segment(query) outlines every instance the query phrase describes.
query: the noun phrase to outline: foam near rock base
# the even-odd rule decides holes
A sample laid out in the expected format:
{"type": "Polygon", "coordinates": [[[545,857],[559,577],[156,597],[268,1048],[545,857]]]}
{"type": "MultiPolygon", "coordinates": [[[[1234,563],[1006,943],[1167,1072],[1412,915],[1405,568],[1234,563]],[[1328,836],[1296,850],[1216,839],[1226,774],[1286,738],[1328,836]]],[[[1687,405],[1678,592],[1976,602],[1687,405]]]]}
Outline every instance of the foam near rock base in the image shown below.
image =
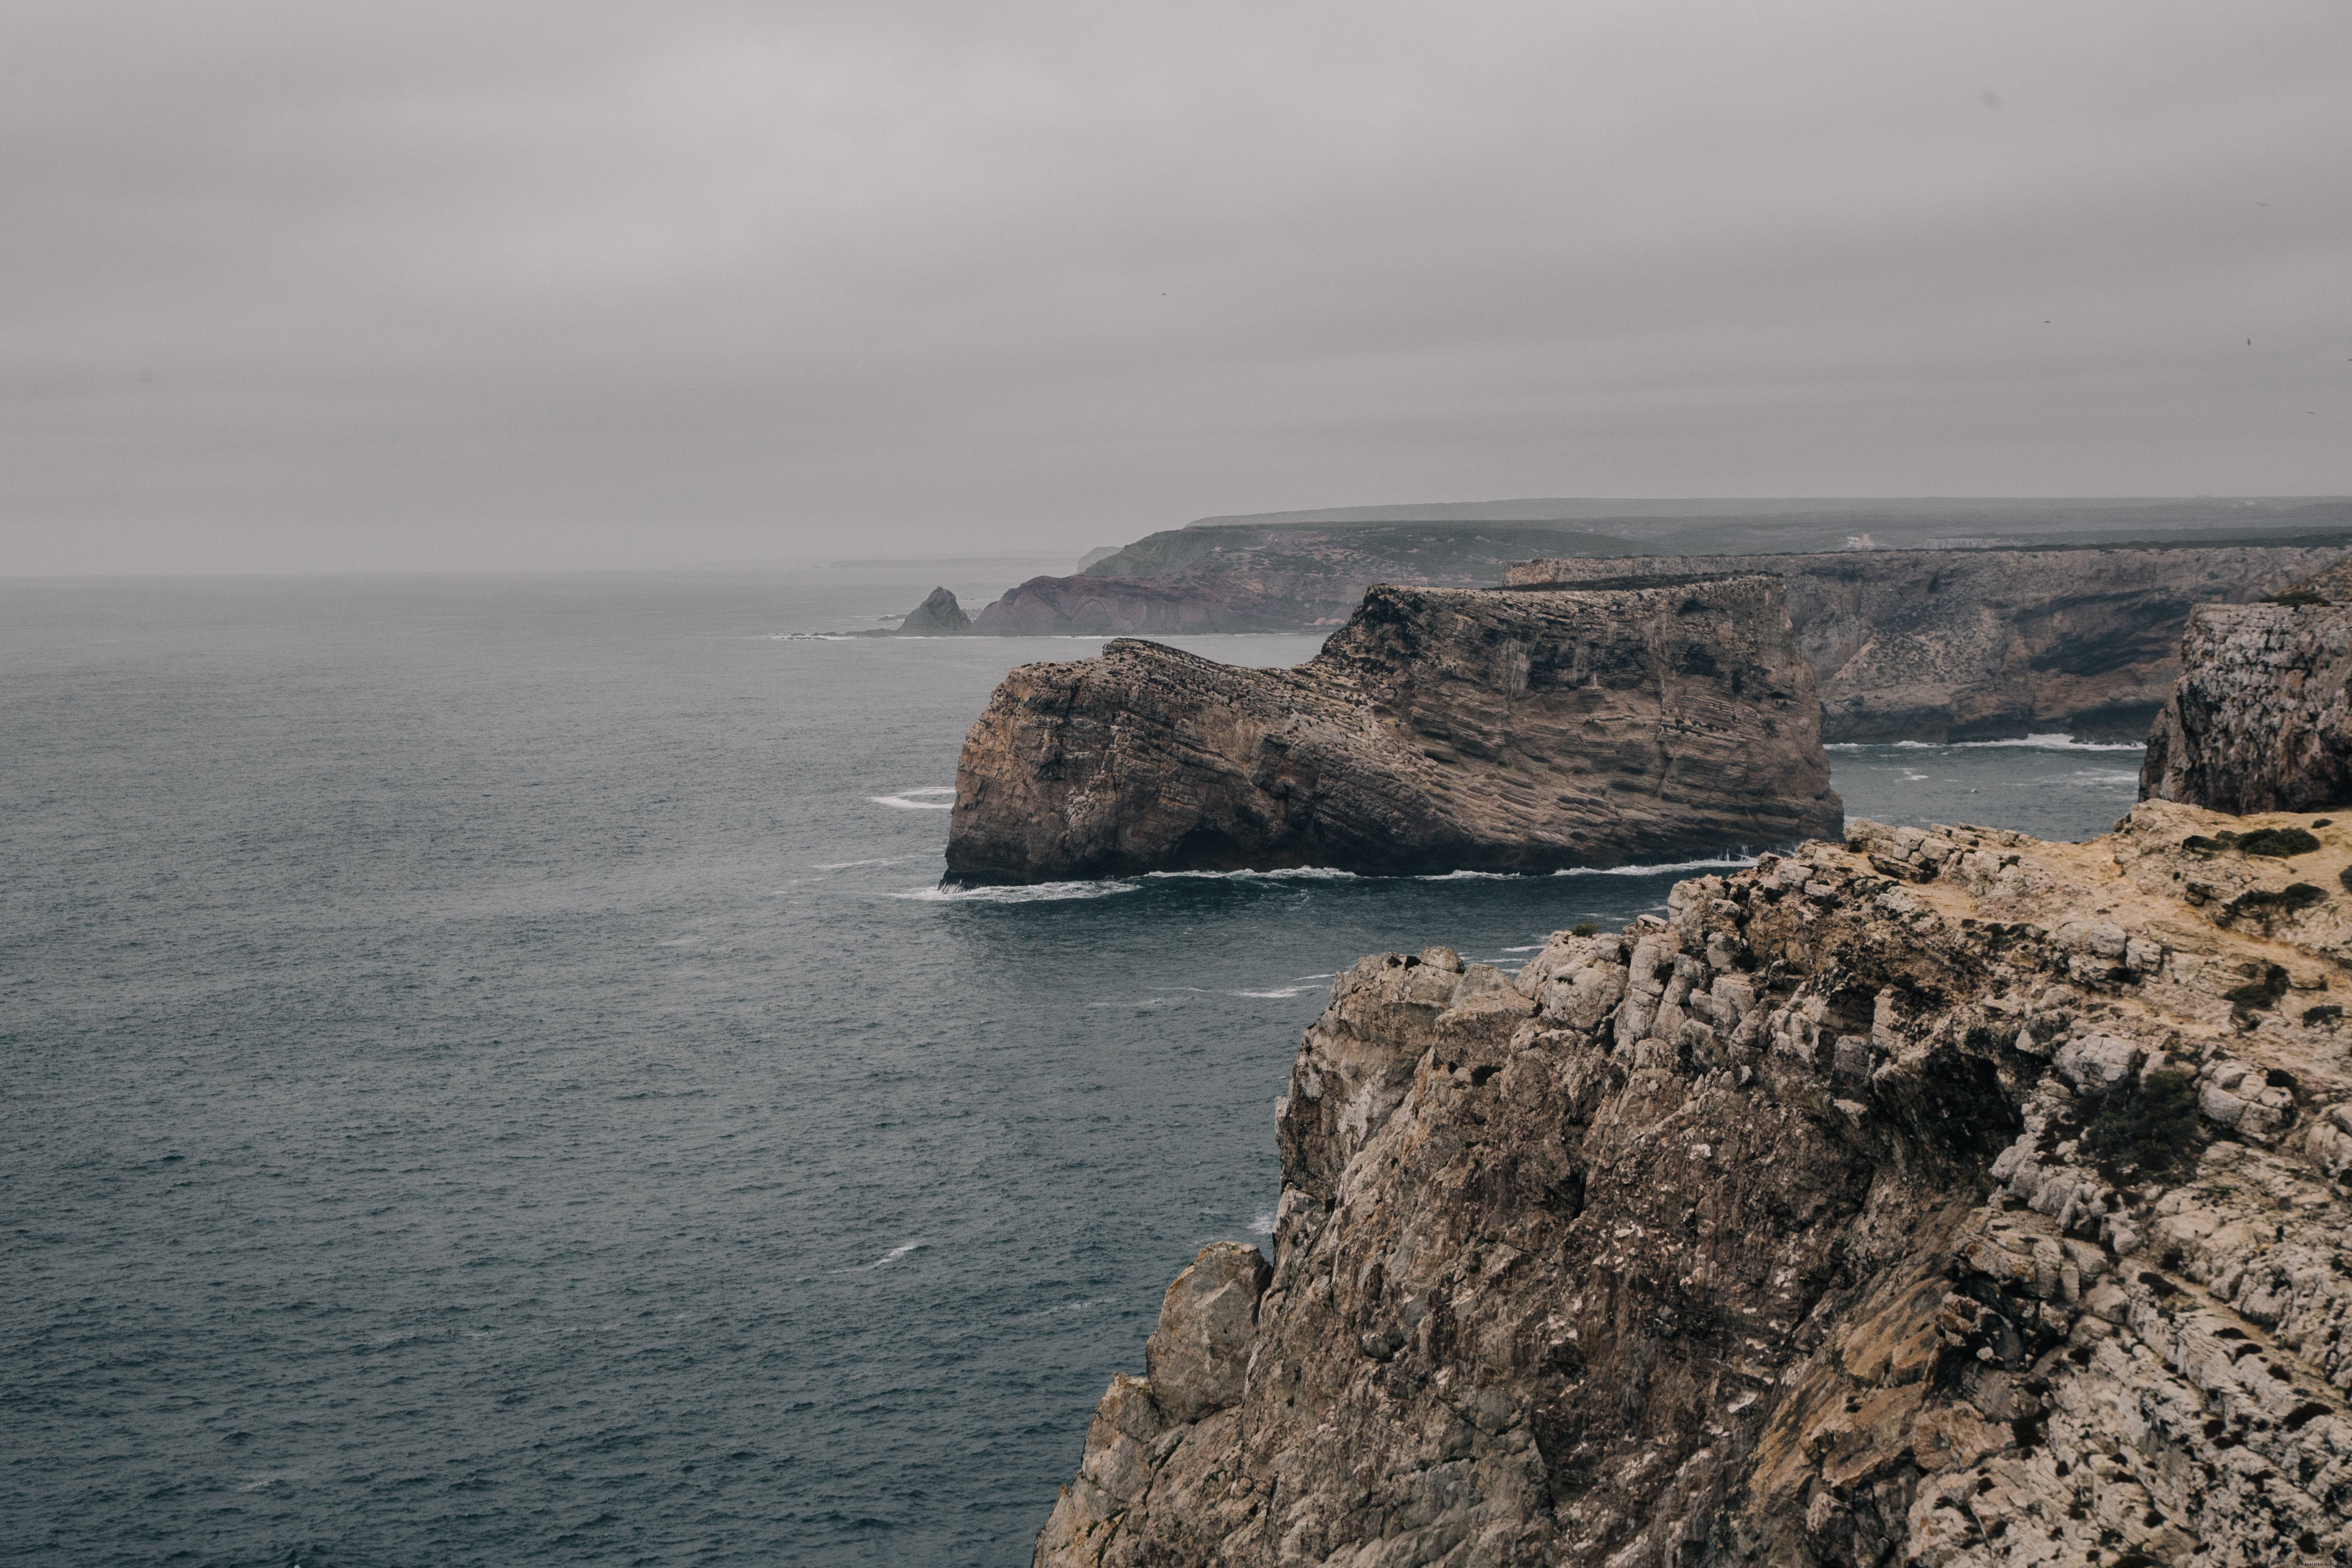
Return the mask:
{"type": "Polygon", "coordinates": [[[1850,826],[1846,838],[1676,885],[1667,913],[1608,934],[1556,936],[1515,975],[1439,949],[1366,958],[1334,982],[1330,1005],[1304,1037],[1276,1121],[1284,1174],[1270,1273],[1212,1248],[1171,1294],[1154,1344],[1188,1346],[1180,1385],[1117,1378],[1037,1546],[1038,1563],[2245,1563],[2340,1559],[2352,1489],[2352,1079],[2336,1002],[2352,980],[2352,833],[2306,818],[2237,821],[2162,802],[2142,804],[2109,837],[2068,846],[1986,828],[1850,826]],[[2242,853],[2219,838],[2224,827],[2293,849],[2288,856],[2242,853]],[[2249,906],[2250,893],[2324,887],[2321,900],[2249,906]]]}
{"type": "Polygon", "coordinates": [[[951,882],[1020,883],[1164,872],[1336,868],[1370,874],[1519,873],[1683,860],[1835,830],[1843,816],[1819,741],[1819,709],[1774,578],[1747,577],[1595,584],[1553,592],[1378,587],[1314,660],[1295,669],[1240,669],[1145,641],[1113,641],[1096,660],[1027,666],[1008,674],[969,733],[961,758],[946,858],[951,882]]]}

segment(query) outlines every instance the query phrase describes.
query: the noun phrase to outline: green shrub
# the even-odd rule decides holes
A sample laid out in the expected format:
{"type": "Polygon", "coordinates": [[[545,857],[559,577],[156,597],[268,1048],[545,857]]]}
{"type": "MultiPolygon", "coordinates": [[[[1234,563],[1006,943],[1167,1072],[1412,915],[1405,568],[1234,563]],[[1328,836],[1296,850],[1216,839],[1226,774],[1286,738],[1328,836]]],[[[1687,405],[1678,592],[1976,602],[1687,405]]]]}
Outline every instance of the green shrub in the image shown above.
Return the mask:
{"type": "Polygon", "coordinates": [[[1596,922],[1588,921],[1577,923],[1571,930],[1570,934],[1575,937],[1587,938],[1598,935],[1601,929],[1596,922]]]}
{"type": "Polygon", "coordinates": [[[2118,1170],[2128,1168],[2150,1176],[2167,1173],[2194,1157],[2200,1139],[2193,1078],[2187,1071],[2161,1070],[2140,1077],[2127,1077],[2105,1093],[2083,1134],[2083,1146],[2105,1165],[2118,1170]]]}
{"type": "Polygon", "coordinates": [[[2317,850],[2322,846],[2316,837],[2302,827],[2262,828],[2238,837],[2234,846],[2242,854],[2272,858],[2292,858],[2317,850]]]}
{"type": "Polygon", "coordinates": [[[2285,970],[2274,964],[2263,965],[2263,972],[2260,976],[2224,994],[2225,999],[2239,1006],[2250,1008],[2273,1006],[2287,989],[2288,976],[2285,970]]]}
{"type": "Polygon", "coordinates": [[[2285,606],[2308,606],[2324,605],[2330,603],[2324,595],[2307,589],[2294,588],[2269,596],[2265,602],[2272,605],[2285,606]]]}
{"type": "Polygon", "coordinates": [[[2309,853],[2321,847],[2320,841],[2311,833],[2301,827],[2262,828],[2243,835],[2228,830],[2212,837],[2194,835],[2183,839],[2183,847],[2207,854],[2232,848],[2244,855],[2285,858],[2309,853]]]}
{"type": "Polygon", "coordinates": [[[2220,922],[2227,926],[2241,916],[2250,914],[2258,917],[2266,932],[2275,919],[2325,902],[2326,896],[2323,889],[2313,884],[2298,882],[2280,890],[2251,889],[2223,906],[2219,915],[2220,922]]]}

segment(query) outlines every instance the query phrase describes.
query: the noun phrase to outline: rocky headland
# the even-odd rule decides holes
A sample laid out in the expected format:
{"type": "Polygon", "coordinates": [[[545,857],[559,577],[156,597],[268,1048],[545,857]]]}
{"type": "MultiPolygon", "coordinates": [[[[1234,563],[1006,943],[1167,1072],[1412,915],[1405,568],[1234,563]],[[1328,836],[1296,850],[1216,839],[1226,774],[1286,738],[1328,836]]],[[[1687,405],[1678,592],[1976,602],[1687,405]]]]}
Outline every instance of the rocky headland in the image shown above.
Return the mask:
{"type": "Polygon", "coordinates": [[[2180,669],[2179,644],[2194,605],[2257,601],[2341,558],[2339,544],[1872,551],[1730,557],[1556,558],[1524,562],[1508,569],[1510,584],[1566,583],[1626,572],[1769,571],[1786,582],[1790,615],[1822,696],[1825,741],[1963,740],[2059,731],[2088,738],[2137,740],[2146,734],[2180,669]]]}
{"type": "Polygon", "coordinates": [[[2352,563],[2344,563],[2297,584],[2263,605],[2200,605],[2190,617],[2181,648],[2182,670],[2150,735],[2142,772],[2141,797],[2177,801],[2230,813],[2318,810],[2352,805],[2352,563]]]}
{"type": "Polygon", "coordinates": [[[1837,832],[1843,811],[1830,784],[1810,669],[1793,642],[1778,579],[1756,576],[1612,581],[1534,591],[1376,587],[1314,660],[1292,669],[1235,668],[1145,641],[1113,640],[1096,659],[1022,667],[1006,677],[965,739],[946,856],[950,881],[1021,883],[1164,871],[1332,867],[1367,873],[1417,874],[1465,869],[1529,872],[1680,858],[1837,832]]]}
{"type": "Polygon", "coordinates": [[[1336,981],[1276,1111],[1283,1183],[1271,1265],[1244,1245],[1212,1246],[1170,1288],[1139,1376],[1114,1377],[1035,1547],[1039,1568],[1184,1564],[2243,1564],[2347,1561],[2352,1488],[2352,1083],[2341,1002],[2352,978],[2352,825],[2300,816],[2238,819],[2154,800],[2090,843],[2048,844],[1991,828],[1852,826],[1851,837],[1677,886],[1666,912],[1616,932],[1560,933],[1516,976],[1435,949],[1366,958],[1336,981]]]}

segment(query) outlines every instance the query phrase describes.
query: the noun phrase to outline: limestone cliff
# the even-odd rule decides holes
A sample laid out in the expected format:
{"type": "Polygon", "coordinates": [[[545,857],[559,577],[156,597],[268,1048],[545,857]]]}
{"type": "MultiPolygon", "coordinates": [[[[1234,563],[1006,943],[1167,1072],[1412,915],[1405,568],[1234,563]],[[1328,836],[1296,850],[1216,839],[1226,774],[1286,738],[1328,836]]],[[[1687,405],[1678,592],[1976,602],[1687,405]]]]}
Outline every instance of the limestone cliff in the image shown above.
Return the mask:
{"type": "Polygon", "coordinates": [[[2232,1564],[2347,1561],[2352,1461],[2352,1070],[2344,1049],[2352,826],[2281,818],[2318,843],[2284,859],[2228,847],[2212,814],[2153,801],[2099,840],[2065,846],[1983,828],[1883,829],[1678,886],[1667,908],[1617,934],[1557,936],[1516,978],[1440,949],[1367,958],[1336,981],[1277,1112],[1283,1184],[1270,1270],[1249,1247],[1213,1247],[1171,1289],[1140,1377],[1115,1378],[1035,1548],[1039,1566],[1845,1563],[2232,1564]]]}
{"type": "Polygon", "coordinates": [[[2182,671],[2150,734],[2142,773],[2142,797],[2185,802],[2229,813],[2324,809],[2352,805],[2352,562],[2298,583],[2270,605],[2199,606],[2191,616],[2181,647],[2182,671]]]}
{"type": "Polygon", "coordinates": [[[1822,694],[1825,741],[1954,740],[2060,730],[2092,737],[2139,739],[2179,672],[2179,643],[2193,604],[2257,600],[2341,557],[2342,546],[2231,545],[2142,548],[1848,552],[1782,555],[1533,560],[1510,568],[1508,583],[1563,583],[1630,572],[1772,571],[1788,584],[1790,615],[1822,694]]]}
{"type": "Polygon", "coordinates": [[[951,881],[1026,882],[1167,870],[1331,867],[1372,873],[1547,869],[1677,858],[1836,831],[1842,809],[1829,784],[1810,673],[1795,648],[1774,578],[1643,580],[1538,592],[1377,587],[1316,659],[1295,669],[1239,669],[1143,641],[1115,640],[1094,660],[1022,667],[1003,681],[963,744],[947,854],[951,881]]]}

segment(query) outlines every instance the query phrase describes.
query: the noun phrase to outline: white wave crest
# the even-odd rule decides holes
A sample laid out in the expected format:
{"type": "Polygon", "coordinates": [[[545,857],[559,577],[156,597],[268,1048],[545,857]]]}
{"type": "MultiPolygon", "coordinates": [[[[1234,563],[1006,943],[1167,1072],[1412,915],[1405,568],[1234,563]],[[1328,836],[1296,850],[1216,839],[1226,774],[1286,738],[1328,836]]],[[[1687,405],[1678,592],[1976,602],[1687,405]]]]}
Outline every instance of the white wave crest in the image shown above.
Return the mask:
{"type": "Polygon", "coordinates": [[[812,868],[826,871],[870,866],[897,864],[913,857],[908,856],[867,858],[836,863],[815,863],[812,868]]]}
{"type": "Polygon", "coordinates": [[[1273,1210],[1263,1211],[1254,1217],[1248,1229],[1255,1235],[1271,1236],[1276,1229],[1276,1215],[1273,1210]]]}
{"type": "Polygon", "coordinates": [[[1668,863],[1632,865],[1609,868],[1570,868],[1552,873],[1561,877],[1593,876],[1647,876],[1706,870],[1748,868],[1757,864],[1756,858],[1748,856],[1731,857],[1727,856],[1668,863]]]}
{"type": "Polygon", "coordinates": [[[1265,870],[1245,869],[1223,871],[1198,870],[1163,871],[1142,873],[1144,879],[1152,880],[1198,879],[1230,880],[1358,879],[1358,874],[1338,868],[1319,867],[1301,867],[1265,870]]]}
{"type": "Polygon", "coordinates": [[[2080,752],[2145,752],[2144,742],[2105,742],[2079,741],[2061,733],[2038,733],[2019,737],[1983,741],[1936,742],[1904,741],[1872,742],[1843,742],[1824,744],[1825,752],[1857,752],[1868,750],[1934,751],[1984,749],[2026,749],[2080,752]]]}
{"type": "Polygon", "coordinates": [[[1319,987],[1313,984],[1295,984],[1287,987],[1265,990],[1241,990],[1227,994],[1239,997],[1264,999],[1289,999],[1319,987]]]}
{"type": "Polygon", "coordinates": [[[1139,891],[1139,883],[1128,880],[1066,881],[1016,886],[937,886],[916,889],[888,895],[894,899],[935,902],[1009,903],[1043,902],[1093,899],[1139,891]]]}
{"type": "Polygon", "coordinates": [[[953,785],[908,789],[890,795],[866,797],[871,803],[903,810],[952,810],[955,791],[953,785]],[[934,798],[940,796],[950,797],[944,800],[934,798]]]}

